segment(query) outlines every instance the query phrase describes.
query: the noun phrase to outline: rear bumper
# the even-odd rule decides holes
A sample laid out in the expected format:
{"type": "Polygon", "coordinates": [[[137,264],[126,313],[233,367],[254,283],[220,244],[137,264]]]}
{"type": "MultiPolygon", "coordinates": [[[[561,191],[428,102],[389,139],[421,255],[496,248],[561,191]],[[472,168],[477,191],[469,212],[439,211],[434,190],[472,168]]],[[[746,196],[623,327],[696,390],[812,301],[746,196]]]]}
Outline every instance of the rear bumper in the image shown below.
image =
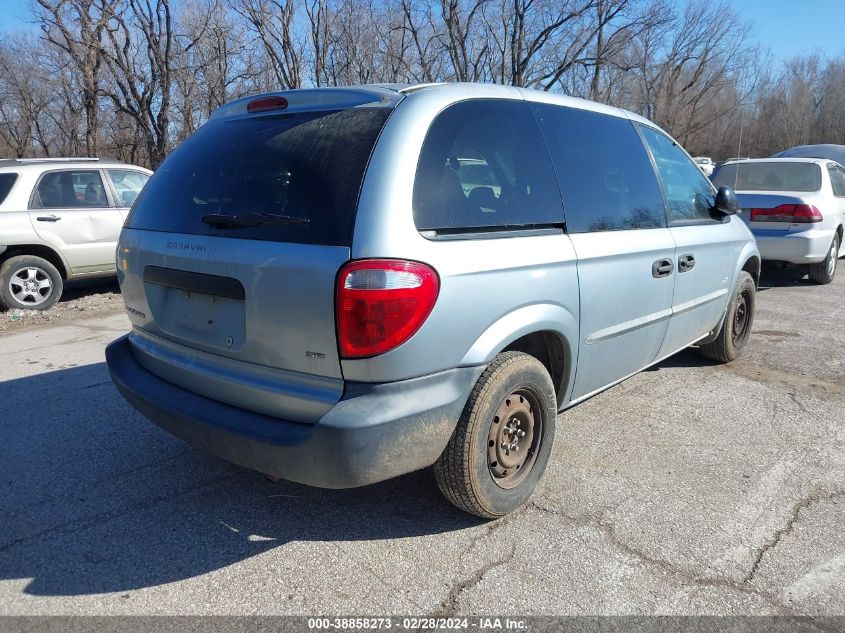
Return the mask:
{"type": "Polygon", "coordinates": [[[834,229],[823,229],[813,228],[800,231],[789,231],[753,230],[762,259],[788,262],[798,264],[804,264],[817,263],[824,260],[830,247],[834,234],[834,229]]]}
{"type": "Polygon", "coordinates": [[[347,383],[343,398],[315,424],[298,423],[251,412],[212,400],[165,381],[142,367],[135,359],[127,335],[107,346],[106,359],[112,379],[120,392],[135,408],[154,423],[194,446],[232,462],[280,478],[325,488],[349,488],[377,482],[432,465],[446,446],[472,387],[483,370],[484,366],[459,368],[415,379],[383,384],[347,383]]]}

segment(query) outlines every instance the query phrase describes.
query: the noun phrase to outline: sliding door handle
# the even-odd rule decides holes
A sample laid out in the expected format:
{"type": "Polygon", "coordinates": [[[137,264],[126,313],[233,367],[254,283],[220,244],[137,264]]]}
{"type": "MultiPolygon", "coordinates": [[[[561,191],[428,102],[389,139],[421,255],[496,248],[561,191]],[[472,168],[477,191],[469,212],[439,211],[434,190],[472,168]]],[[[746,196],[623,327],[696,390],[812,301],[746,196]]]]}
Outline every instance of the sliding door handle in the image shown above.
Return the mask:
{"type": "Polygon", "coordinates": [[[679,273],[687,272],[692,269],[695,265],[695,257],[691,254],[687,254],[685,255],[681,255],[678,260],[678,267],[679,273]]]}
{"type": "Polygon", "coordinates": [[[672,260],[663,258],[665,259],[660,259],[654,262],[652,268],[652,273],[653,277],[658,278],[670,276],[672,274],[674,266],[672,260]]]}

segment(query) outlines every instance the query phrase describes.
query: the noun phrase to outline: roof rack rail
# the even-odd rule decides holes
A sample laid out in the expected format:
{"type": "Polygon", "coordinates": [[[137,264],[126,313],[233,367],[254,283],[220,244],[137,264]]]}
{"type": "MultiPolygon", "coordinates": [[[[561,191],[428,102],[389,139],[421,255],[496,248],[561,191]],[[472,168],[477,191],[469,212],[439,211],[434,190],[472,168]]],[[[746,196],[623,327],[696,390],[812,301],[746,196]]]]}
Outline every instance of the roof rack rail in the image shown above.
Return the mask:
{"type": "Polygon", "coordinates": [[[53,162],[95,162],[101,160],[97,157],[68,157],[66,158],[36,158],[14,159],[20,163],[30,163],[53,162]]]}
{"type": "Polygon", "coordinates": [[[416,91],[427,88],[441,86],[446,84],[446,82],[431,82],[429,83],[423,83],[410,85],[404,88],[399,89],[398,92],[405,94],[409,94],[416,91]]]}

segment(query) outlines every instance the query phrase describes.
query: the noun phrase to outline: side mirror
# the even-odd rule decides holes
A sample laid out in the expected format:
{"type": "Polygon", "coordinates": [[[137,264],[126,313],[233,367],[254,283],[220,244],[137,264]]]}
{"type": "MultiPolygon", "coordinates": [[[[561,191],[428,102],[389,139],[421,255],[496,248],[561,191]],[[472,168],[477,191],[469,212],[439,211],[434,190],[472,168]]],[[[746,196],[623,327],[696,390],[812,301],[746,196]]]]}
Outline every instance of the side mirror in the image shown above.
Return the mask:
{"type": "Polygon", "coordinates": [[[739,206],[735,191],[730,186],[723,186],[718,189],[713,207],[713,211],[718,214],[724,216],[736,215],[739,210],[739,206]]]}

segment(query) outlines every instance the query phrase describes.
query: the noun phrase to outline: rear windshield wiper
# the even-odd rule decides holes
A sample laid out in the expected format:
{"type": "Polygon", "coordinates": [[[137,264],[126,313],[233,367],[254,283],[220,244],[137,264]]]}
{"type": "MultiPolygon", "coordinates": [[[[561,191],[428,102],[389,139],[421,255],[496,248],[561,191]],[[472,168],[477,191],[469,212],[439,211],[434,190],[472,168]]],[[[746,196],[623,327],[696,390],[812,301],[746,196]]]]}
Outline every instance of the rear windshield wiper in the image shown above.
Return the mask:
{"type": "Polygon", "coordinates": [[[253,227],[266,224],[275,224],[279,225],[290,224],[300,224],[309,223],[310,219],[306,218],[268,213],[249,213],[235,215],[215,214],[210,214],[204,215],[201,219],[202,222],[216,228],[226,229],[229,228],[242,228],[253,227]]]}

